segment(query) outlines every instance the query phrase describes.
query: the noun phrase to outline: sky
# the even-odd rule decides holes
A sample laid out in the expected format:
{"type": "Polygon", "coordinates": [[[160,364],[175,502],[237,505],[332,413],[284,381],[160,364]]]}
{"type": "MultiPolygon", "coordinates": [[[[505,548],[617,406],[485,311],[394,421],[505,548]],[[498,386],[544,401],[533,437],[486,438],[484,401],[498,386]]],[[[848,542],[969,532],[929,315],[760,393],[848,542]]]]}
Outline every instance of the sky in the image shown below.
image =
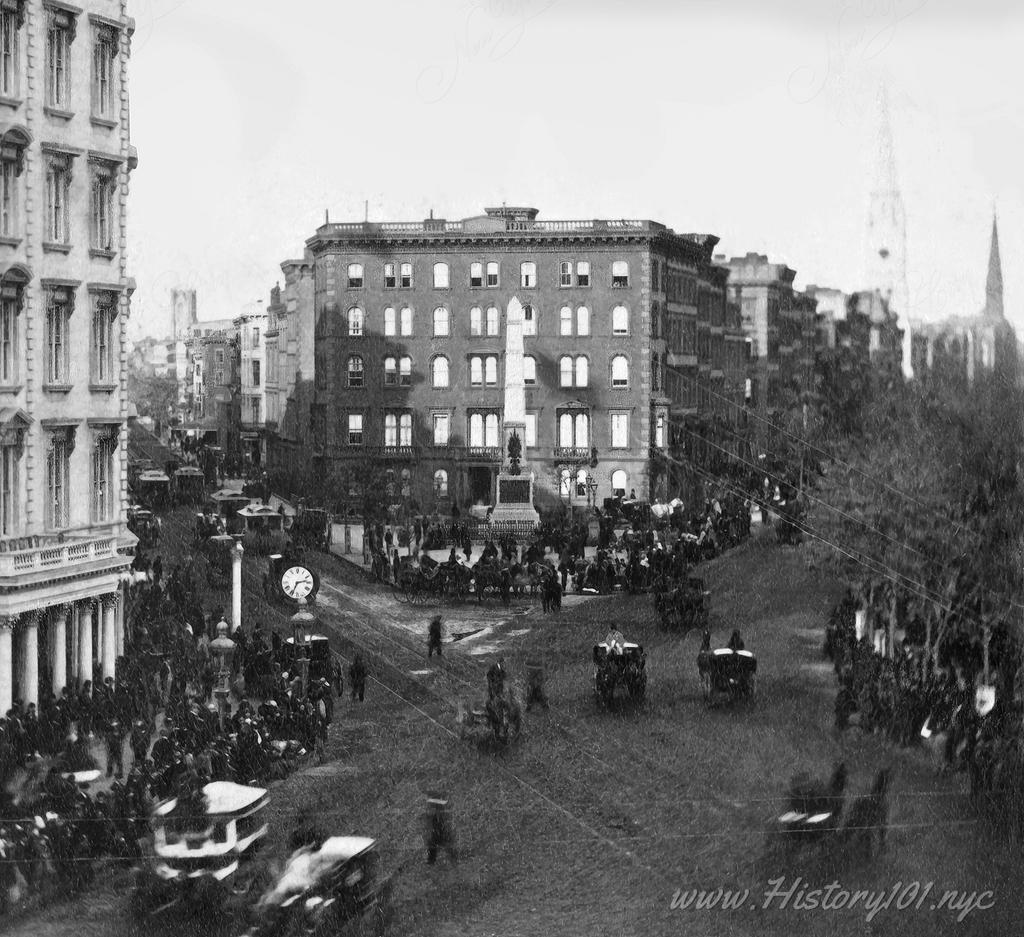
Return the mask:
{"type": "Polygon", "coordinates": [[[129,197],[129,263],[137,283],[130,336],[168,334],[172,287],[196,288],[200,319],[225,318],[262,299],[323,220],[418,221],[430,214],[455,221],[501,203],[536,206],[542,219],[651,218],[682,232],[715,233],[729,256],[757,252],[795,268],[798,282],[853,290],[864,286],[866,213],[876,151],[878,87],[887,86],[899,182],[906,208],[911,318],[972,314],[982,308],[993,210],[998,213],[1007,316],[1024,336],[1024,113],[1017,90],[1024,86],[1024,3],[1008,0],[494,0],[133,0],[128,11],[137,21],[129,70],[132,139],[140,154],[129,197]]]}

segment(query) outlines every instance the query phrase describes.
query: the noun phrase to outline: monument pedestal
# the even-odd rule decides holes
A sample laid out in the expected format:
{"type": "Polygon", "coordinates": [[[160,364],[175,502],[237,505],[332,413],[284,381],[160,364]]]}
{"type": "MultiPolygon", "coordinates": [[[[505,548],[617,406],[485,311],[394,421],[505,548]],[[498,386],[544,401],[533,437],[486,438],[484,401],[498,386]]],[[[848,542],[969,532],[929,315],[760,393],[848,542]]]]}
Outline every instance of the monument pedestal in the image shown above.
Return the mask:
{"type": "Polygon", "coordinates": [[[491,523],[514,522],[537,525],[541,519],[533,504],[533,477],[527,474],[513,475],[506,473],[499,473],[497,480],[497,494],[496,503],[491,515],[491,523]]]}

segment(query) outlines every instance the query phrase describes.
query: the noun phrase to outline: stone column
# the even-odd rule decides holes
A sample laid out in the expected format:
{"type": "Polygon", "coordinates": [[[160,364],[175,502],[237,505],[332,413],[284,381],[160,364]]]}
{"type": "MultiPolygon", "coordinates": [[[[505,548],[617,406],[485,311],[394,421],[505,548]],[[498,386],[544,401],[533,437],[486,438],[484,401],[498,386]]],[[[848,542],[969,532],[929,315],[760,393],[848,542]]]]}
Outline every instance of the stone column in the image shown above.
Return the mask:
{"type": "Polygon", "coordinates": [[[104,680],[115,677],[116,645],[116,610],[118,597],[115,592],[102,597],[101,606],[102,619],[101,624],[101,653],[102,675],[104,680]]]}
{"type": "Polygon", "coordinates": [[[93,679],[93,612],[95,600],[89,599],[81,603],[79,607],[78,623],[79,639],[78,674],[81,685],[93,679]]]}
{"type": "Polygon", "coordinates": [[[242,544],[239,539],[232,551],[232,634],[241,627],[241,581],[242,559],[244,551],[242,544]]]}
{"type": "MultiPolygon", "coordinates": [[[[79,678],[80,646],[80,631],[79,610],[77,604],[73,603],[69,605],[70,645],[69,676],[69,684],[76,684],[79,678]]],[[[78,686],[72,686],[73,694],[77,693],[78,686]]]]}
{"type": "Polygon", "coordinates": [[[38,612],[29,612],[23,617],[22,626],[22,641],[24,666],[22,672],[22,694],[25,706],[32,704],[39,705],[39,655],[38,632],[39,619],[38,612]]]}
{"type": "Polygon", "coordinates": [[[5,717],[13,704],[13,667],[12,638],[18,617],[0,617],[0,717],[5,717]]]}
{"type": "Polygon", "coordinates": [[[115,652],[117,657],[123,656],[125,647],[125,615],[126,597],[124,585],[120,584],[118,592],[118,600],[115,611],[115,652]]]}
{"type": "Polygon", "coordinates": [[[62,691],[67,684],[68,676],[67,668],[66,637],[67,620],[70,613],[70,606],[60,605],[50,610],[51,677],[53,688],[53,693],[60,699],[62,691]]]}

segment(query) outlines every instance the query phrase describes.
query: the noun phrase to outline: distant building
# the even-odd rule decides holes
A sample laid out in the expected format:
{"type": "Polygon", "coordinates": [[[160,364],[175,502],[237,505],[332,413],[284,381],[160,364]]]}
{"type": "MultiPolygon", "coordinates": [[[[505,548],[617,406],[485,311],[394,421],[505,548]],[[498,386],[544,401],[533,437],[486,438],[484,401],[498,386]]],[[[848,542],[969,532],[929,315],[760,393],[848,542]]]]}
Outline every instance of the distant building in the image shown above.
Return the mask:
{"type": "Polygon", "coordinates": [[[820,351],[846,347],[856,351],[858,360],[868,361],[875,372],[893,380],[902,374],[903,333],[898,324],[898,317],[890,310],[886,301],[877,291],[860,291],[850,294],[838,290],[809,285],[804,292],[815,300],[818,318],[817,332],[820,351]]]}
{"type": "Polygon", "coordinates": [[[236,410],[239,424],[239,450],[245,463],[254,466],[261,466],[265,463],[266,380],[266,346],[265,339],[268,317],[260,302],[255,307],[233,320],[232,325],[236,339],[238,359],[237,384],[231,388],[237,402],[236,410]]]}
{"type": "Polygon", "coordinates": [[[233,319],[197,321],[185,341],[187,364],[186,369],[187,397],[185,408],[185,418],[180,428],[183,436],[221,447],[225,453],[237,449],[240,429],[234,412],[237,405],[233,388],[237,382],[237,337],[233,319]]]}

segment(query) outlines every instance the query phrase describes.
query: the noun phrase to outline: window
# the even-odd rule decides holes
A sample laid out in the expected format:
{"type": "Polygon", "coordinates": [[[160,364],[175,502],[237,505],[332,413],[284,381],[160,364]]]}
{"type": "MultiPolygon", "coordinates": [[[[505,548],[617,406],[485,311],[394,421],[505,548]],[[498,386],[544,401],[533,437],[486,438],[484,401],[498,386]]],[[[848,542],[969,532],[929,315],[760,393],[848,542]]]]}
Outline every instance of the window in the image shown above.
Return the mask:
{"type": "Polygon", "coordinates": [[[407,306],[401,309],[400,318],[401,336],[406,337],[413,335],[413,312],[411,308],[407,306]]]}
{"type": "Polygon", "coordinates": [[[442,498],[448,496],[448,474],[446,470],[442,469],[438,469],[434,474],[434,489],[436,497],[442,498]]]}
{"type": "Polygon", "coordinates": [[[559,266],[559,286],[564,288],[565,287],[572,287],[572,262],[561,262],[559,266]]]}
{"type": "Polygon", "coordinates": [[[526,288],[534,288],[536,285],[536,264],[533,262],[523,262],[521,265],[521,287],[526,288]]]}
{"type": "Polygon", "coordinates": [[[385,447],[412,446],[412,414],[406,411],[390,411],[385,414],[385,447]]]}
{"type": "Polygon", "coordinates": [[[449,362],[447,358],[443,356],[438,356],[433,359],[431,371],[432,377],[432,386],[436,388],[445,388],[449,386],[449,362]]]}
{"type": "Polygon", "coordinates": [[[398,435],[398,415],[395,413],[385,413],[384,444],[387,447],[393,447],[397,445],[398,435]]]}
{"type": "Polygon", "coordinates": [[[560,335],[564,337],[567,336],[572,336],[573,320],[573,313],[571,307],[565,306],[560,310],[560,335]]]}
{"type": "MultiPolygon", "coordinates": [[[[224,385],[224,372],[223,368],[215,368],[213,373],[214,383],[216,385],[224,385]]],[[[327,384],[327,376],[325,371],[321,370],[317,372],[318,376],[319,385],[321,389],[326,388],[327,384]]]]}
{"type": "Polygon", "coordinates": [[[499,326],[500,316],[498,308],[494,306],[489,306],[486,315],[486,328],[488,336],[495,336],[499,335],[499,326]]]}
{"type": "Polygon", "coordinates": [[[348,335],[351,337],[359,337],[363,335],[364,321],[363,311],[357,307],[350,308],[347,313],[348,325],[348,335]]]}
{"type": "Polygon", "coordinates": [[[665,416],[660,414],[656,416],[655,424],[654,441],[655,446],[659,448],[664,447],[665,433],[665,416]]]}
{"type": "Polygon", "coordinates": [[[449,334],[449,312],[447,308],[443,307],[436,307],[433,313],[433,333],[434,337],[447,337],[449,334]]]}
{"type": "Polygon", "coordinates": [[[116,379],[114,364],[114,324],[117,315],[116,298],[113,294],[95,294],[93,298],[92,331],[91,378],[93,384],[109,386],[114,384],[116,379]]]}
{"type": "Polygon", "coordinates": [[[483,386],[483,359],[477,355],[470,358],[470,381],[472,386],[483,386]]]}
{"type": "Polygon", "coordinates": [[[470,311],[470,317],[471,335],[476,336],[482,335],[483,324],[483,316],[481,307],[473,307],[470,311]]]}
{"type": "Polygon", "coordinates": [[[450,415],[446,414],[433,414],[433,442],[435,446],[446,446],[449,444],[450,432],[450,415]]]}
{"type": "Polygon", "coordinates": [[[499,446],[499,418],[497,413],[492,411],[485,413],[478,412],[470,414],[470,430],[469,434],[471,447],[488,447],[495,448],[499,446]]]}
{"type": "Polygon", "coordinates": [[[110,251],[114,250],[114,196],[116,189],[117,168],[116,164],[100,163],[94,165],[91,186],[91,213],[90,246],[93,250],[110,251]]]}
{"type": "Polygon", "coordinates": [[[348,289],[362,288],[363,284],[363,265],[356,263],[348,264],[348,289]]]}
{"type": "Polygon", "coordinates": [[[50,153],[47,157],[46,188],[46,226],[45,237],[48,242],[56,244],[66,244],[70,241],[68,198],[71,179],[71,157],[63,154],[50,153]]]}
{"type": "Polygon", "coordinates": [[[527,448],[536,447],[537,443],[537,413],[527,413],[525,417],[525,435],[524,444],[527,448]]]}
{"type": "Polygon", "coordinates": [[[20,204],[20,178],[24,164],[24,157],[27,139],[8,131],[3,145],[0,149],[0,236],[10,238],[20,237],[21,229],[20,204]]]}
{"type": "Polygon", "coordinates": [[[254,327],[252,331],[252,344],[253,348],[258,348],[260,341],[260,330],[258,327],[254,327]]]}
{"type": "Polygon", "coordinates": [[[493,448],[499,446],[499,419],[497,413],[487,413],[485,420],[485,445],[493,448]]]}
{"type": "Polygon", "coordinates": [[[402,356],[399,361],[399,366],[400,384],[403,386],[410,386],[412,382],[411,375],[411,358],[407,356],[402,356]]]}
{"type": "Polygon", "coordinates": [[[68,430],[52,433],[46,459],[46,473],[47,495],[46,526],[51,529],[60,529],[68,526],[70,522],[69,513],[69,467],[71,448],[71,438],[68,430]]]}
{"type": "Polygon", "coordinates": [[[537,324],[535,311],[533,306],[528,304],[524,306],[524,313],[523,332],[524,336],[536,336],[537,332],[537,324]]]}
{"type": "Polygon", "coordinates": [[[386,307],[384,311],[384,336],[395,336],[397,327],[396,310],[392,307],[386,307]]]}
{"type": "Polygon", "coordinates": [[[470,264],[470,288],[483,287],[483,264],[478,262],[470,264]]]}
{"type": "Polygon", "coordinates": [[[628,334],[629,318],[627,307],[621,305],[614,307],[612,314],[612,331],[613,335],[624,335],[628,334]]]}
{"type": "Polygon", "coordinates": [[[612,413],[610,416],[611,438],[611,448],[628,448],[628,433],[629,417],[628,413],[612,413]]]}
{"type": "Polygon", "coordinates": [[[573,361],[570,356],[562,356],[559,361],[560,387],[572,387],[574,374],[573,361]]]}
{"type": "Polygon", "coordinates": [[[570,356],[562,356],[559,361],[560,387],[588,387],[588,359],[584,356],[578,356],[574,359],[570,356]]]}
{"type": "Polygon", "coordinates": [[[613,496],[618,497],[625,497],[627,488],[628,477],[626,472],[620,469],[612,473],[611,482],[613,496]]]}
{"type": "Polygon", "coordinates": [[[385,385],[397,385],[397,359],[393,357],[386,357],[384,363],[384,381],[385,385]]]}
{"type": "Polygon", "coordinates": [[[251,423],[257,423],[261,422],[261,400],[259,396],[254,396],[249,399],[251,418],[251,423]]]}
{"type": "Polygon", "coordinates": [[[363,415],[360,413],[350,413],[347,420],[348,430],[348,445],[363,445],[363,415]]]}
{"type": "Polygon", "coordinates": [[[584,387],[588,386],[588,359],[584,356],[578,356],[575,360],[575,375],[577,387],[584,387]]]}
{"type": "Polygon", "coordinates": [[[449,266],[447,263],[439,262],[433,265],[433,281],[435,289],[449,289],[449,266]]]}
{"type": "Polygon", "coordinates": [[[484,419],[483,414],[477,413],[472,413],[469,418],[469,443],[471,447],[478,447],[483,445],[484,433],[484,419]]]}
{"type": "Polygon", "coordinates": [[[576,310],[577,336],[586,336],[590,334],[590,315],[589,310],[586,306],[581,306],[576,310]]]}
{"type": "Polygon", "coordinates": [[[587,486],[588,478],[586,470],[581,468],[577,470],[575,482],[575,489],[577,497],[587,497],[587,486]]]}
{"type": "Polygon", "coordinates": [[[70,364],[68,334],[72,300],[70,290],[59,288],[49,291],[46,313],[46,344],[47,354],[46,383],[53,385],[65,385],[70,383],[70,364]]]}
{"type": "Polygon", "coordinates": [[[11,5],[4,3],[0,9],[0,95],[9,98],[17,98],[19,93],[20,52],[20,19],[23,14],[16,4],[11,5]]]}
{"type": "Polygon", "coordinates": [[[558,446],[565,448],[589,448],[589,417],[587,413],[563,411],[559,414],[558,423],[558,446]]]}
{"type": "Polygon", "coordinates": [[[113,119],[115,112],[115,66],[118,50],[118,31],[109,26],[101,25],[94,28],[92,72],[92,112],[94,116],[108,120],[113,119]]]}
{"type": "Polygon", "coordinates": [[[0,450],[0,536],[9,536],[18,532],[18,460],[17,456],[18,448],[14,445],[1,445],[0,450]]]}
{"type": "Polygon", "coordinates": [[[628,287],[629,283],[629,277],[628,262],[624,261],[614,261],[612,265],[612,286],[618,288],[628,287]]]}
{"type": "Polygon", "coordinates": [[[471,356],[470,361],[470,380],[472,386],[482,386],[486,383],[489,387],[497,384],[497,356],[493,355],[486,356],[471,356]]]}
{"type": "Polygon", "coordinates": [[[399,424],[399,445],[404,446],[412,446],[412,413],[404,412],[400,415],[399,424]]]}
{"type": "Polygon", "coordinates": [[[383,280],[384,288],[395,288],[397,283],[396,272],[396,265],[393,263],[385,263],[383,270],[383,280]]]}
{"type": "MultiPolygon", "coordinates": [[[[360,387],[364,386],[364,363],[362,357],[354,355],[348,357],[347,364],[348,387],[360,387]]],[[[253,362],[255,366],[259,362],[253,362]]]]}
{"type": "Polygon", "coordinates": [[[411,263],[403,263],[400,267],[400,286],[403,288],[411,288],[413,284],[413,269],[411,263]]]}
{"type": "Polygon", "coordinates": [[[67,11],[51,9],[48,13],[46,45],[47,89],[47,105],[54,109],[67,110],[70,104],[71,85],[70,80],[70,48],[74,37],[75,17],[67,11]]]}
{"type": "Polygon", "coordinates": [[[258,359],[251,362],[252,380],[252,385],[255,387],[259,387],[261,382],[261,363],[258,359]]]}
{"type": "Polygon", "coordinates": [[[560,478],[559,485],[561,497],[569,498],[571,495],[571,472],[567,469],[562,469],[560,472],[560,478]]]}
{"type": "Polygon", "coordinates": [[[629,380],[629,370],[627,357],[619,355],[613,358],[611,364],[612,387],[624,387],[628,386],[629,380]]]}
{"type": "Polygon", "coordinates": [[[533,356],[527,355],[523,359],[523,364],[524,384],[528,386],[536,385],[536,360],[533,356]]]}
{"type": "Polygon", "coordinates": [[[497,356],[487,356],[485,359],[485,383],[490,386],[497,385],[497,356]]]}
{"type": "Polygon", "coordinates": [[[576,263],[576,281],[578,287],[590,287],[590,263],[585,261],[581,261],[576,263]]]}
{"type": "Polygon", "coordinates": [[[23,284],[19,283],[3,282],[0,291],[0,385],[9,386],[17,384],[20,376],[19,315],[22,299],[23,284]]]}
{"type": "Polygon", "coordinates": [[[499,264],[496,262],[488,262],[486,270],[486,284],[488,288],[496,288],[499,284],[499,264]]]}

